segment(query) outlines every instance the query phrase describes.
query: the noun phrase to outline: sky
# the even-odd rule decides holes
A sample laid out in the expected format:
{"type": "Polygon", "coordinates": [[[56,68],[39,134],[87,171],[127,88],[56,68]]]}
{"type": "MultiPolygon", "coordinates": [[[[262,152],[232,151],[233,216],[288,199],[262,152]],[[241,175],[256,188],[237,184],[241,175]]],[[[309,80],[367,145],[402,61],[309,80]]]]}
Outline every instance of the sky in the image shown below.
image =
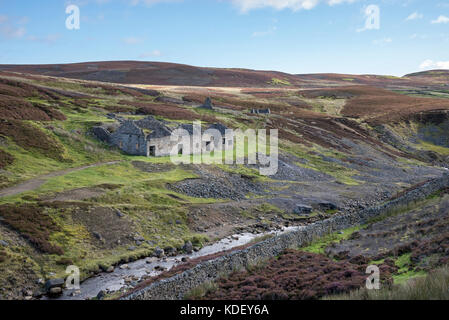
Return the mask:
{"type": "Polygon", "coordinates": [[[37,1],[21,0],[0,0],[0,64],[44,64],[122,60],[159,61],[179,63],[206,67],[241,68],[282,71],[294,74],[315,73],[378,74],[401,76],[408,73],[433,69],[449,69],[449,0],[72,0],[41,0],[37,1]],[[75,10],[66,13],[67,7],[74,5],[79,9],[79,28],[74,28],[77,19],[75,10]]]}

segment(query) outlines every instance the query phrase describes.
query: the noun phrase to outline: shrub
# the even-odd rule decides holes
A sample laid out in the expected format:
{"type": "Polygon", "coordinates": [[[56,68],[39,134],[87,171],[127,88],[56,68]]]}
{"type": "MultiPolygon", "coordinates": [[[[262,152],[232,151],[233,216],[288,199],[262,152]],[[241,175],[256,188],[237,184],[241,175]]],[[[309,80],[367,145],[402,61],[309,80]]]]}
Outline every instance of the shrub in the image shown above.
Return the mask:
{"type": "Polygon", "coordinates": [[[59,265],[67,266],[72,265],[73,265],[73,261],[71,259],[67,258],[62,258],[58,260],[55,262],[59,265]]]}
{"type": "Polygon", "coordinates": [[[372,290],[362,289],[353,291],[348,294],[333,296],[329,297],[330,300],[449,300],[449,266],[445,266],[432,272],[425,277],[415,278],[410,280],[404,284],[400,285],[382,287],[381,290],[372,290]]]}
{"type": "Polygon", "coordinates": [[[1,263],[5,262],[8,256],[6,251],[2,249],[0,251],[0,263],[1,263]]]}
{"type": "Polygon", "coordinates": [[[7,204],[7,205],[0,205],[0,215],[3,219],[3,222],[20,233],[34,245],[39,250],[44,253],[63,255],[63,249],[50,243],[50,237],[52,233],[60,231],[60,229],[50,216],[44,212],[42,207],[29,204],[20,206],[7,204]]]}
{"type": "MultiPolygon", "coordinates": [[[[278,258],[273,258],[266,263],[250,270],[235,272],[227,278],[222,278],[217,281],[218,289],[203,295],[205,299],[257,300],[264,299],[283,300],[287,299],[298,300],[305,300],[318,299],[324,296],[348,292],[364,286],[366,282],[366,264],[353,264],[348,261],[335,261],[323,255],[292,250],[288,250],[278,258]]],[[[382,266],[382,281],[388,284],[392,282],[391,275],[397,268],[388,266],[382,266]]]]}
{"type": "Polygon", "coordinates": [[[33,97],[53,102],[60,99],[58,95],[47,89],[38,87],[22,82],[5,79],[0,79],[0,117],[3,119],[28,120],[43,121],[49,121],[54,119],[59,120],[66,120],[65,116],[53,107],[29,102],[25,98],[33,97]]]}
{"type": "Polygon", "coordinates": [[[11,165],[14,161],[14,157],[8,153],[0,149],[0,169],[4,169],[5,168],[9,165],[11,165]]]}
{"type": "Polygon", "coordinates": [[[0,120],[0,135],[11,138],[16,144],[26,150],[33,149],[46,156],[58,160],[64,160],[63,154],[64,152],[63,146],[43,132],[43,131],[31,124],[25,122],[14,120],[0,120]]]}
{"type": "Polygon", "coordinates": [[[200,120],[211,123],[213,122],[217,122],[217,119],[215,117],[206,115],[200,115],[190,110],[183,108],[171,105],[163,104],[150,104],[142,103],[136,102],[138,103],[130,103],[134,106],[138,107],[137,113],[147,115],[160,116],[168,119],[177,120],[200,120]]]}

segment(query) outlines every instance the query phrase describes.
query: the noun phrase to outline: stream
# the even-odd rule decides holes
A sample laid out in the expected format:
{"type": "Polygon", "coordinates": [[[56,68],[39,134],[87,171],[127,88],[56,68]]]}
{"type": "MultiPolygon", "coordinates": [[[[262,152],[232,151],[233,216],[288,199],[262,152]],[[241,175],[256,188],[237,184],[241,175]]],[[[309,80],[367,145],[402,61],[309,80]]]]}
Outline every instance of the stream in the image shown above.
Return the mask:
{"type": "Polygon", "coordinates": [[[255,239],[265,235],[277,235],[296,230],[303,227],[297,226],[292,227],[286,227],[281,230],[268,232],[259,234],[247,233],[237,234],[223,239],[213,244],[204,247],[200,250],[191,254],[185,254],[172,257],[158,258],[151,257],[142,259],[126,264],[128,268],[123,268],[118,267],[111,273],[101,273],[84,281],[80,285],[80,290],[76,292],[72,290],[65,290],[62,296],[56,299],[63,300],[83,300],[96,297],[101,290],[107,293],[112,293],[126,287],[137,285],[142,278],[154,277],[182,263],[183,258],[193,259],[229,250],[249,243],[255,239]],[[155,270],[155,267],[162,267],[166,270],[155,270]],[[132,281],[128,280],[132,277],[132,281]]]}

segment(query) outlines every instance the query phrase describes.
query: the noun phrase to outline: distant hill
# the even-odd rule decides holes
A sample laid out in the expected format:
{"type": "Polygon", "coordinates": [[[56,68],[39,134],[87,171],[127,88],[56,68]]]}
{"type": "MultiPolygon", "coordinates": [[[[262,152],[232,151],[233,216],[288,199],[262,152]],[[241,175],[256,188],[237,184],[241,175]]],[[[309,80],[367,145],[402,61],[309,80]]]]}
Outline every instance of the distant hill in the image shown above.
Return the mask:
{"type": "Polygon", "coordinates": [[[0,70],[24,73],[88,80],[127,84],[168,85],[191,86],[247,86],[252,87],[301,85],[301,81],[296,76],[284,73],[272,71],[258,71],[242,69],[229,69],[205,68],[172,63],[152,62],[122,61],[114,61],[112,62],[93,62],[70,64],[38,65],[0,65],[0,70]]]}
{"type": "Polygon", "coordinates": [[[409,89],[429,89],[434,86],[446,85],[449,77],[449,70],[436,70],[410,74],[404,77],[399,77],[380,75],[356,75],[325,73],[321,74],[290,74],[281,72],[231,68],[213,68],[192,66],[181,64],[157,62],[121,61],[110,61],[108,62],[91,62],[68,64],[29,65],[0,65],[0,71],[5,71],[95,81],[123,84],[132,84],[178,86],[229,87],[291,87],[312,88],[328,86],[367,85],[391,89],[396,89],[400,90],[405,87],[409,89]]]}
{"type": "Polygon", "coordinates": [[[435,78],[444,77],[449,77],[449,70],[429,70],[431,71],[426,71],[414,73],[409,74],[404,77],[437,77],[435,78]]]}

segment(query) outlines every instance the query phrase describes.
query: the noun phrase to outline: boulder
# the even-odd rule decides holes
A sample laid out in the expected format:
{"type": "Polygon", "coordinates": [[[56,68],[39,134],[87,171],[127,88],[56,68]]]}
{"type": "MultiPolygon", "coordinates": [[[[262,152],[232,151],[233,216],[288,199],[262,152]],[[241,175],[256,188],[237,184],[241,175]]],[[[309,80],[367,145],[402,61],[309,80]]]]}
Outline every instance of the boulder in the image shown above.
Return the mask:
{"type": "Polygon", "coordinates": [[[56,279],[52,279],[48,280],[45,284],[45,288],[47,292],[54,288],[62,288],[65,283],[64,279],[60,278],[56,279]]]}
{"type": "Polygon", "coordinates": [[[190,241],[186,241],[182,249],[184,251],[188,254],[191,254],[193,251],[193,246],[191,242],[190,241]]]}
{"type": "Polygon", "coordinates": [[[101,234],[100,234],[97,232],[93,232],[94,237],[98,239],[98,240],[102,240],[102,238],[101,234]]]}
{"type": "Polygon", "coordinates": [[[171,247],[165,247],[164,250],[165,255],[169,256],[173,256],[176,255],[177,250],[175,249],[177,248],[171,247]]]}
{"type": "Polygon", "coordinates": [[[116,215],[120,218],[124,217],[124,215],[120,210],[116,209],[115,211],[116,215]]]}
{"type": "Polygon", "coordinates": [[[312,213],[313,209],[312,207],[304,204],[297,204],[294,210],[295,215],[296,214],[303,215],[307,215],[312,213]]]}
{"type": "Polygon", "coordinates": [[[114,272],[115,269],[114,266],[111,266],[107,268],[106,271],[107,273],[111,273],[114,272]]]}
{"type": "Polygon", "coordinates": [[[164,250],[159,247],[156,247],[154,250],[154,255],[159,258],[161,258],[165,255],[164,250]]]}
{"type": "Polygon", "coordinates": [[[53,287],[55,288],[51,288],[48,292],[48,295],[52,297],[56,297],[61,295],[62,293],[63,292],[61,287],[53,287]]]}
{"type": "Polygon", "coordinates": [[[338,208],[339,207],[335,204],[331,202],[325,201],[318,203],[318,207],[322,210],[324,211],[333,210],[337,210],[338,208]]]}
{"type": "Polygon", "coordinates": [[[101,290],[97,295],[96,299],[97,298],[99,300],[103,300],[106,295],[105,291],[101,290]]]}
{"type": "Polygon", "coordinates": [[[4,241],[5,240],[0,240],[0,246],[7,247],[9,246],[8,242],[4,241]]]}

